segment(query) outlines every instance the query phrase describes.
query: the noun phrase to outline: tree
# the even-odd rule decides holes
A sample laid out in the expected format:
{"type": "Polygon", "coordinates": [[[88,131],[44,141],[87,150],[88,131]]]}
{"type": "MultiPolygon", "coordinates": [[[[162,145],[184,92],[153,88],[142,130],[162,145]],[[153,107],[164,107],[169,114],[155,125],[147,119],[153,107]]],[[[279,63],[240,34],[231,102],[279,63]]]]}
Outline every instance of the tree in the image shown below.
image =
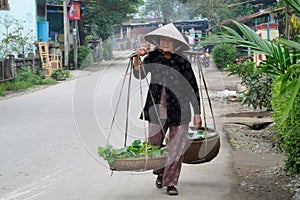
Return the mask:
{"type": "Polygon", "coordinates": [[[190,13],[189,10],[190,8],[185,5],[184,2],[182,2],[178,0],[147,0],[143,9],[140,14],[144,17],[161,18],[165,23],[169,23],[169,22],[178,20],[191,19],[190,13]]]}
{"type": "Polygon", "coordinates": [[[15,28],[11,34],[9,39],[10,41],[11,49],[18,54],[20,54],[24,56],[26,56],[27,53],[33,53],[34,51],[34,44],[35,40],[33,36],[33,30],[29,29],[26,30],[24,26],[22,25],[26,22],[21,22],[17,20],[15,22],[15,28]]]}
{"type": "Polygon", "coordinates": [[[129,20],[137,11],[139,6],[143,4],[143,0],[91,0],[85,5],[85,9],[82,14],[81,27],[83,27],[84,34],[85,36],[89,35],[102,38],[103,41],[110,37],[113,33],[113,26],[121,24],[129,20]]]}
{"type": "Polygon", "coordinates": [[[220,24],[224,20],[235,19],[242,16],[246,16],[259,11],[259,9],[264,9],[264,8],[276,5],[276,0],[262,0],[248,1],[242,2],[239,0],[179,0],[183,3],[190,8],[193,16],[197,16],[201,15],[202,17],[207,18],[212,21],[216,24],[220,24]]]}
{"type": "Polygon", "coordinates": [[[207,18],[212,21],[216,24],[218,24],[225,19],[230,19],[231,17],[231,13],[227,6],[228,5],[226,0],[197,0],[195,1],[191,0],[187,0],[186,4],[191,8],[194,15],[197,16],[201,15],[203,18],[207,18]]]}
{"type": "Polygon", "coordinates": [[[7,15],[3,20],[3,24],[5,28],[5,33],[2,33],[4,37],[0,42],[5,45],[1,48],[0,48],[3,52],[0,53],[5,55],[4,56],[10,53],[11,54],[21,54],[26,55],[24,54],[30,53],[34,51],[34,43],[33,30],[27,29],[24,26],[25,22],[24,21],[20,21],[13,18],[9,18],[7,15]]]}

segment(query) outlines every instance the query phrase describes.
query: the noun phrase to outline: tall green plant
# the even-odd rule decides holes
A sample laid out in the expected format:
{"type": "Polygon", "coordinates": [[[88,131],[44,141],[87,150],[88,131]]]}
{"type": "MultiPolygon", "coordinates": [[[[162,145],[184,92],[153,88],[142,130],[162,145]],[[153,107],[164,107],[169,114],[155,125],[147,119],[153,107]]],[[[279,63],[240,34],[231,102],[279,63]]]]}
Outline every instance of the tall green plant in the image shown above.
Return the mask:
{"type": "Polygon", "coordinates": [[[277,128],[276,128],[284,142],[284,148],[287,155],[286,166],[291,172],[300,173],[300,161],[299,157],[300,149],[300,127],[299,123],[300,119],[299,103],[300,91],[300,44],[297,42],[284,39],[280,39],[275,42],[264,40],[257,35],[253,30],[245,25],[235,22],[238,30],[241,34],[229,27],[222,26],[224,32],[213,36],[208,40],[203,42],[203,45],[213,43],[229,43],[237,45],[239,47],[248,48],[254,54],[263,54],[267,56],[267,60],[258,66],[264,72],[275,77],[274,85],[277,86],[272,89],[273,117],[277,128]]]}
{"type": "Polygon", "coordinates": [[[260,108],[260,109],[265,108],[268,110],[270,110],[272,106],[271,103],[271,92],[272,84],[274,77],[259,70],[255,67],[255,63],[251,61],[247,61],[240,64],[233,64],[229,65],[224,69],[230,72],[229,76],[230,75],[238,75],[241,79],[241,85],[247,88],[242,92],[242,104],[245,105],[251,106],[255,109],[260,108]]]}
{"type": "Polygon", "coordinates": [[[296,9],[294,10],[298,13],[300,13],[300,2],[296,0],[285,0],[287,4],[288,3],[291,7],[292,5],[293,9],[296,9]]]}
{"type": "MultiPolygon", "coordinates": [[[[300,116],[300,93],[298,93],[295,102],[295,112],[293,112],[294,118],[297,120],[291,120],[291,116],[281,124],[275,123],[275,126],[278,133],[277,133],[275,138],[276,144],[283,148],[288,156],[286,162],[286,167],[289,171],[300,174],[300,120],[299,122],[300,116]]],[[[286,100],[290,98],[291,94],[286,93],[283,95],[278,95],[280,92],[280,82],[275,81],[273,85],[272,91],[273,95],[272,101],[273,111],[273,117],[275,122],[281,121],[284,116],[282,115],[286,102],[286,100]]]]}
{"type": "Polygon", "coordinates": [[[300,58],[299,47],[299,43],[288,40],[280,40],[276,42],[265,40],[258,36],[258,34],[249,27],[243,24],[234,21],[238,30],[241,34],[236,31],[230,27],[222,26],[224,32],[217,34],[213,35],[206,40],[202,41],[202,45],[212,44],[229,43],[234,44],[238,47],[242,47],[250,50],[252,54],[262,54],[266,55],[268,59],[259,66],[265,73],[273,75],[278,78],[281,84],[281,92],[277,95],[282,95],[287,92],[292,92],[291,98],[285,108],[285,118],[281,119],[283,123],[289,114],[294,112],[294,104],[296,96],[300,88],[295,84],[300,83],[300,73],[299,62],[300,58]]]}

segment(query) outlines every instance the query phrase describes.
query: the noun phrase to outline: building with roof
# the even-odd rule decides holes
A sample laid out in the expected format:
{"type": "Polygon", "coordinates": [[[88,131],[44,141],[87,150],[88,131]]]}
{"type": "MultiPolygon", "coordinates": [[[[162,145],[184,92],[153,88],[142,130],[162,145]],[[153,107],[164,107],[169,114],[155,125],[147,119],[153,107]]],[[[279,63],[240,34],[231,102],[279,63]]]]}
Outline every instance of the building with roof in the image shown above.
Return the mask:
{"type": "Polygon", "coordinates": [[[47,18],[46,11],[46,0],[22,0],[22,4],[18,1],[14,0],[0,0],[0,38],[0,42],[2,41],[6,34],[13,30],[16,26],[15,20],[18,20],[24,28],[23,33],[30,34],[33,39],[37,42],[40,38],[44,39],[47,35],[47,25],[46,16],[47,18]]]}
{"type": "MultiPolygon", "coordinates": [[[[137,43],[140,45],[145,43],[144,35],[156,29],[161,26],[165,25],[162,19],[148,19],[143,22],[138,22],[142,20],[134,19],[130,21],[114,27],[114,43],[119,42],[113,46],[117,49],[123,49],[118,45],[125,41],[129,47],[127,48],[133,48],[133,44],[137,43]]],[[[201,37],[206,35],[210,25],[209,21],[206,19],[202,19],[200,20],[191,20],[173,21],[174,24],[182,34],[187,34],[192,37],[196,34],[201,37]]]]}

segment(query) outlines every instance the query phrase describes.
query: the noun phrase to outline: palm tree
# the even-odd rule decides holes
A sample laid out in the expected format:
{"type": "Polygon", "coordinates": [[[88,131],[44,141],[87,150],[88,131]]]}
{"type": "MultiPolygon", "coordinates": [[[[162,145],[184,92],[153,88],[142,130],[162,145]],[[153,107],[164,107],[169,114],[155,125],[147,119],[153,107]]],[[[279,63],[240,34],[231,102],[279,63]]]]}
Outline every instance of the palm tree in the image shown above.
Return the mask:
{"type": "MultiPolygon", "coordinates": [[[[247,26],[240,23],[234,22],[238,31],[226,26],[221,26],[223,32],[210,36],[207,40],[203,41],[202,45],[212,44],[229,43],[248,49],[253,54],[264,54],[267,58],[263,63],[258,66],[264,73],[274,76],[275,80],[273,83],[272,94],[273,94],[272,101],[280,109],[273,106],[273,116],[277,129],[278,133],[282,138],[284,143],[284,147],[287,155],[286,166],[291,172],[300,173],[300,160],[299,156],[300,152],[300,99],[300,43],[298,42],[281,38],[276,41],[271,41],[265,40],[258,36],[257,33],[247,26]]],[[[300,15],[300,4],[298,0],[285,0],[285,2],[291,6],[295,10],[296,14],[300,15]]]]}

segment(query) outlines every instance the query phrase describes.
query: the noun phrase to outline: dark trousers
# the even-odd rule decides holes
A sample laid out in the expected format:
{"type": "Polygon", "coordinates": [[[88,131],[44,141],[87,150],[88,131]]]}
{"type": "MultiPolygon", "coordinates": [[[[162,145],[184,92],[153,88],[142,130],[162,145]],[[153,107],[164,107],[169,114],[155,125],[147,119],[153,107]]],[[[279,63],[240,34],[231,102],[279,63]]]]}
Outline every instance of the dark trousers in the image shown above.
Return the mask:
{"type": "MultiPolygon", "coordinates": [[[[187,139],[188,125],[180,125],[178,126],[164,126],[165,133],[169,130],[168,134],[167,145],[169,154],[164,168],[163,169],[155,170],[153,174],[163,174],[163,186],[170,186],[177,185],[182,165],[184,152],[187,139]]],[[[156,146],[162,146],[165,138],[164,133],[162,130],[161,125],[152,123],[149,123],[149,142],[156,146]]]]}

